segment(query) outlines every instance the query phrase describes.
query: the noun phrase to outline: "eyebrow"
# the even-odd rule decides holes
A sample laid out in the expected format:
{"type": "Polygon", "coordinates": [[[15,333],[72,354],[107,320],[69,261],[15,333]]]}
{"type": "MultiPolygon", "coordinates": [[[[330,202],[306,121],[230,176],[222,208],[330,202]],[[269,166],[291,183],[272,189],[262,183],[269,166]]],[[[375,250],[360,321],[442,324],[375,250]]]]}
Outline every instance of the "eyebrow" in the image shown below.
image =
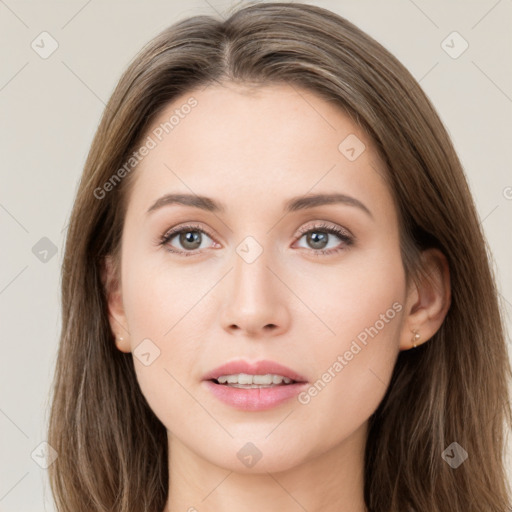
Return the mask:
{"type": "MultiPolygon", "coordinates": [[[[372,218],[374,217],[371,212],[362,202],[355,198],[344,194],[336,193],[324,194],[318,194],[295,197],[285,202],[284,212],[292,212],[329,204],[343,204],[359,208],[372,218]]],[[[158,199],[147,211],[148,214],[153,211],[168,205],[178,204],[197,208],[212,212],[225,212],[226,208],[223,204],[209,197],[192,194],[166,194],[158,199]]]]}

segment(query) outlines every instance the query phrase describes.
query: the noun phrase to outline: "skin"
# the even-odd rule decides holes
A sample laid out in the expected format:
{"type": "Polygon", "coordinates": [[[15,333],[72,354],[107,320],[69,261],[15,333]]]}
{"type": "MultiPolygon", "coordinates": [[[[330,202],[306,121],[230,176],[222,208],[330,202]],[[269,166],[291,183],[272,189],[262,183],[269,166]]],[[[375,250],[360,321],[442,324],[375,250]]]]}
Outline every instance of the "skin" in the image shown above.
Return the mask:
{"type": "MultiPolygon", "coordinates": [[[[190,92],[170,103],[149,128],[148,135],[193,95],[199,104],[138,164],[123,231],[120,280],[109,289],[109,312],[118,350],[131,353],[147,337],[161,352],[148,367],[134,357],[138,383],[150,406],[168,430],[170,473],[168,511],[289,510],[364,512],[363,467],[368,420],[385,395],[399,351],[411,349],[414,328],[420,333],[419,344],[427,341],[440,327],[449,305],[449,280],[446,259],[434,249],[423,255],[430,281],[407,281],[400,254],[397,212],[383,175],[385,171],[369,137],[342,112],[313,93],[286,85],[271,85],[255,89],[226,82],[190,92]],[[202,384],[203,374],[232,359],[270,359],[290,367],[314,384],[362,332],[377,322],[395,303],[401,308],[353,358],[305,405],[294,398],[268,411],[239,411],[219,401],[202,384]],[[292,197],[322,193],[342,193],[361,201],[372,214],[350,204],[328,204],[284,214],[284,203],[292,197]],[[168,205],[146,213],[159,197],[172,192],[207,196],[225,204],[225,211],[214,213],[183,205],[168,205]],[[191,222],[205,229],[199,250],[175,236],[169,243],[176,251],[196,253],[188,257],[170,252],[157,241],[172,228],[191,222]],[[326,250],[342,250],[323,255],[299,228],[315,229],[319,222],[348,229],[355,241],[350,245],[318,228],[328,239],[326,250]],[[357,159],[351,162],[337,147],[351,133],[367,147],[357,159]],[[264,251],[250,264],[235,251],[246,236],[252,236],[264,251]],[[263,454],[251,469],[242,464],[236,453],[249,441],[263,454]]],[[[112,262],[106,264],[112,278],[112,262]]]]}

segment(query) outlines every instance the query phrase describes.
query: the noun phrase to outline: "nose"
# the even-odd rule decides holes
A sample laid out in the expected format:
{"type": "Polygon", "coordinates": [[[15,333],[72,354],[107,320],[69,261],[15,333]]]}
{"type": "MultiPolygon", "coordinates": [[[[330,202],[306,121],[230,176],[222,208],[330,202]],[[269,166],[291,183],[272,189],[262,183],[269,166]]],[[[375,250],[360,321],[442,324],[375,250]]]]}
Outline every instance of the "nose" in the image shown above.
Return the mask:
{"type": "Polygon", "coordinates": [[[283,334],[289,328],[290,320],[290,313],[286,301],[289,293],[280,278],[276,277],[277,272],[270,266],[265,251],[254,261],[250,264],[236,254],[234,258],[234,268],[225,291],[224,289],[226,299],[222,308],[222,320],[223,328],[231,334],[235,334],[241,337],[263,338],[283,334]]]}

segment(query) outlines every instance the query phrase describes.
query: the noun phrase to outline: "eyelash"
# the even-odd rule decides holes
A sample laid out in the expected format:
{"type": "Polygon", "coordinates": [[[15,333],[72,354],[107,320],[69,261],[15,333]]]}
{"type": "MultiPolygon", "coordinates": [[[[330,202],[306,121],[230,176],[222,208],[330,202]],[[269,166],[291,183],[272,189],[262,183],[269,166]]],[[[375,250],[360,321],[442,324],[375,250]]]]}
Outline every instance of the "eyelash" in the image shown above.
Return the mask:
{"type": "MultiPolygon", "coordinates": [[[[298,231],[299,235],[297,239],[298,241],[306,234],[310,232],[320,231],[335,235],[344,243],[344,247],[335,249],[310,249],[317,256],[335,254],[353,245],[354,241],[354,237],[350,235],[347,231],[340,228],[323,223],[318,224],[307,228],[300,228],[298,231]]],[[[213,236],[206,230],[198,225],[190,224],[175,228],[167,232],[158,239],[158,245],[162,246],[168,251],[178,255],[187,257],[199,254],[202,251],[179,251],[172,249],[169,243],[171,239],[180,234],[185,232],[195,231],[203,233],[213,239],[213,236]]]]}

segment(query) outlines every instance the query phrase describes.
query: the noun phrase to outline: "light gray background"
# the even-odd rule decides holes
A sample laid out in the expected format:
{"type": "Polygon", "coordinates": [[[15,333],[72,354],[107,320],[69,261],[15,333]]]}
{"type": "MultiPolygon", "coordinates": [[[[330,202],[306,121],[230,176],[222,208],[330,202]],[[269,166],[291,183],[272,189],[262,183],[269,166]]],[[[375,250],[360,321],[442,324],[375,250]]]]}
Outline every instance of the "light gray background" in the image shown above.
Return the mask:
{"type": "MultiPolygon", "coordinates": [[[[84,161],[105,104],[124,68],[146,42],[174,21],[196,14],[225,14],[233,2],[203,1],[116,1],[108,0],[38,1],[0,0],[0,103],[1,115],[0,138],[1,156],[0,220],[2,244],[0,274],[0,309],[2,317],[0,372],[0,512],[53,510],[46,473],[30,456],[46,438],[49,390],[57,348],[60,325],[59,285],[65,229],[84,161]],[[43,60],[30,46],[42,31],[48,31],[60,46],[49,58],[43,60]],[[31,249],[45,236],[58,248],[56,254],[43,263],[31,249]]],[[[370,34],[398,57],[420,82],[447,127],[464,166],[495,261],[496,272],[509,329],[512,309],[512,240],[510,227],[512,218],[512,178],[510,166],[510,147],[512,139],[512,4],[511,0],[452,1],[400,0],[366,1],[319,1],[309,2],[336,11],[370,34]],[[448,55],[440,44],[455,30],[470,44],[467,50],[456,59],[448,55]]],[[[446,42],[458,50],[460,41],[446,42]]]]}

